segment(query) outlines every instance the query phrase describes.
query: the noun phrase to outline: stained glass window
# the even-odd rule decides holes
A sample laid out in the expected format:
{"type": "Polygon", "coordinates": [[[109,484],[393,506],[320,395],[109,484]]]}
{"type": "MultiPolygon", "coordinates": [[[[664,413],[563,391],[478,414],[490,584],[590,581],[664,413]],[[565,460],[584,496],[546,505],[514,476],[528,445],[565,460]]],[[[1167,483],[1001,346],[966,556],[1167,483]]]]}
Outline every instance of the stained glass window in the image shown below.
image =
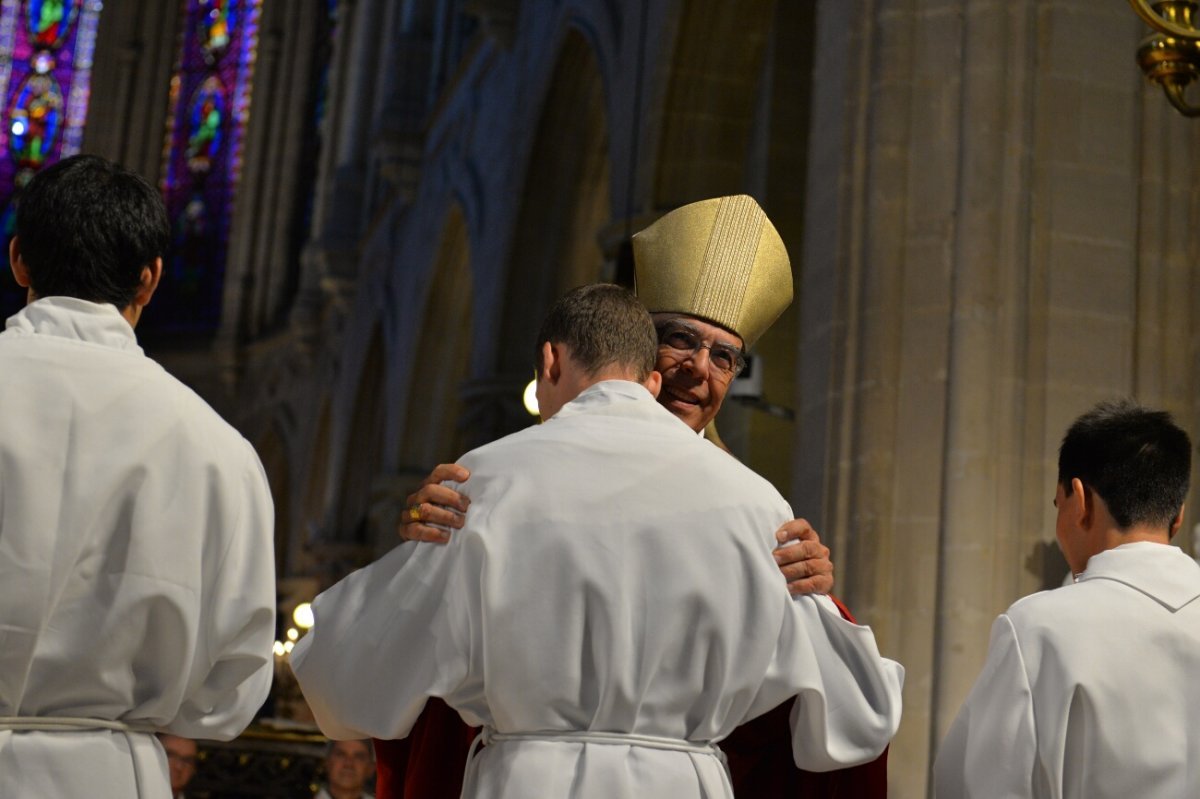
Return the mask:
{"type": "Polygon", "coordinates": [[[172,225],[172,240],[161,287],[143,318],[143,326],[162,332],[208,335],[219,325],[231,214],[240,171],[242,142],[249,114],[250,92],[255,58],[260,0],[185,0],[180,55],[170,86],[170,102],[162,187],[172,225]]]}
{"type": "MultiPolygon", "coordinates": [[[[5,244],[13,231],[15,204],[21,189],[41,167],[78,152],[87,111],[96,29],[103,4],[98,0],[0,0],[0,111],[0,210],[0,226],[5,244]]],[[[0,314],[9,315],[24,305],[25,292],[17,287],[8,270],[6,252],[0,272],[0,314]]]]}

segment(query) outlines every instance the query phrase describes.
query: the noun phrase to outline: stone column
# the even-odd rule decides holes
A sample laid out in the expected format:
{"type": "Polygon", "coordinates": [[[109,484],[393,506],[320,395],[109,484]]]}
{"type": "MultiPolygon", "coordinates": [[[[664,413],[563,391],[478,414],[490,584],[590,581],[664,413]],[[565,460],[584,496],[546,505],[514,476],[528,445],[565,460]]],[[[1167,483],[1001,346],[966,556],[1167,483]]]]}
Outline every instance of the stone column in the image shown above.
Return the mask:
{"type": "Polygon", "coordinates": [[[1061,582],[1066,570],[1054,553],[1052,497],[1057,443],[1070,420],[1102,398],[1142,391],[1185,408],[1195,379],[1160,367],[1164,357],[1190,363],[1195,347],[1183,257],[1139,267],[1138,196],[1166,199],[1171,189],[1140,176],[1159,155],[1139,157],[1143,91],[1131,58],[1139,37],[1138,22],[1125,6],[1062,0],[887,0],[858,4],[827,0],[819,5],[801,303],[799,413],[793,493],[831,543],[839,570],[838,591],[877,632],[883,651],[906,665],[905,720],[891,750],[890,773],[895,796],[923,796],[936,748],[983,664],[992,618],[1020,596],[1061,582]],[[1175,325],[1173,340],[1150,316],[1175,325]],[[1169,297],[1164,282],[1188,299],[1169,297]]]}
{"type": "Polygon", "coordinates": [[[366,159],[374,108],[381,34],[377,21],[382,17],[380,0],[346,0],[339,9],[338,30],[329,90],[331,100],[327,122],[328,157],[323,156],[320,184],[324,189],[315,204],[311,240],[306,253],[307,267],[319,268],[321,287],[334,296],[348,291],[346,283],[353,285],[360,264],[354,252],[367,221],[366,159]]]}
{"type": "Polygon", "coordinates": [[[318,40],[325,27],[319,17],[326,12],[319,5],[307,5],[298,10],[268,4],[261,16],[248,123],[244,140],[234,216],[228,246],[222,320],[215,344],[220,359],[235,365],[228,373],[235,380],[242,371],[242,355],[236,348],[282,328],[298,289],[300,275],[299,253],[293,230],[307,200],[308,185],[296,166],[304,159],[311,135],[316,91],[318,40]]]}
{"type": "MultiPolygon", "coordinates": [[[[1195,223],[1200,170],[1196,156],[1200,148],[1200,123],[1180,117],[1158,90],[1148,85],[1142,90],[1137,157],[1140,161],[1137,218],[1136,336],[1133,354],[1134,393],[1144,404],[1169,409],[1195,440],[1200,437],[1200,373],[1192,367],[1200,353],[1200,282],[1192,276],[1200,256],[1200,242],[1195,223]]],[[[1196,513],[1189,512],[1175,542],[1194,555],[1200,542],[1196,513]]],[[[1195,489],[1186,504],[1189,509],[1200,507],[1195,489]]]]}
{"type": "Polygon", "coordinates": [[[177,63],[181,3],[156,0],[132,0],[128,2],[107,4],[100,17],[92,76],[87,122],[81,151],[101,155],[124,165],[156,184],[161,175],[171,77],[177,63]]]}

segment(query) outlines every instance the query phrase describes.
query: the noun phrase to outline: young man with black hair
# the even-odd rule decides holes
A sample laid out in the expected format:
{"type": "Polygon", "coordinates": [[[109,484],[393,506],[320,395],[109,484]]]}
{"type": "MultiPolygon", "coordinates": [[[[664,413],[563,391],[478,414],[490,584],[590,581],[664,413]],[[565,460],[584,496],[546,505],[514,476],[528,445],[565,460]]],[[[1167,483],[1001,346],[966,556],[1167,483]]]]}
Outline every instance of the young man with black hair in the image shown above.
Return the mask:
{"type": "Polygon", "coordinates": [[[22,193],[10,253],[11,268],[29,301],[0,334],[0,688],[0,797],[169,797],[168,760],[154,732],[206,739],[230,739],[244,730],[267,695],[273,669],[274,597],[272,504],[262,468],[250,444],[193,393],[143,354],[132,329],[158,286],[169,233],[166,211],[156,190],[140,177],[95,156],[75,156],[39,171],[22,193]]]}
{"type": "Polygon", "coordinates": [[[457,488],[472,499],[472,512],[447,544],[409,542],[325,592],[314,601],[315,624],[292,653],[291,664],[317,721],[331,738],[404,738],[429,697],[441,697],[469,722],[483,727],[483,748],[467,764],[464,797],[729,797],[733,791],[717,743],[738,725],[794,697],[791,744],[797,764],[820,771],[868,761],[882,752],[899,723],[903,668],[879,656],[871,630],[846,621],[828,596],[791,597],[773,556],[776,529],[792,512],[769,483],[695,434],[657,401],[657,334],[649,315],[631,293],[614,285],[592,285],[573,290],[551,309],[538,340],[538,399],[546,421],[464,455],[471,480],[457,488]]]}
{"type": "Polygon", "coordinates": [[[1075,584],[1020,599],[993,625],[987,663],[941,747],[935,767],[935,794],[943,798],[1049,797],[1169,799],[1200,794],[1200,610],[1200,565],[1169,542],[1181,524],[1190,475],[1191,441],[1166,413],[1121,402],[1100,404],[1074,422],[1061,444],[1055,499],[1057,538],[1075,577],[1075,584]]]}

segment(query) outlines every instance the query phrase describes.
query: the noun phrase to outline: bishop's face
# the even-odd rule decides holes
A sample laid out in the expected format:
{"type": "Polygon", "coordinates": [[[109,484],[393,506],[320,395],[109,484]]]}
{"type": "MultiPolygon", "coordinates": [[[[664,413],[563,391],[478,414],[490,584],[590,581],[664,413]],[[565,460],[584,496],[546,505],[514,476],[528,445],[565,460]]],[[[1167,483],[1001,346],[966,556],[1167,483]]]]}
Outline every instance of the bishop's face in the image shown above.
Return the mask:
{"type": "Polygon", "coordinates": [[[686,315],[657,313],[653,317],[661,337],[655,369],[662,374],[662,387],[657,399],[661,404],[696,431],[700,431],[717,415],[736,372],[722,367],[726,359],[723,355],[731,350],[742,351],[741,337],[719,326],[686,315]],[[670,346],[664,337],[664,331],[673,327],[683,328],[695,338],[696,348],[690,351],[670,346]],[[714,362],[714,347],[718,355],[714,362]]]}

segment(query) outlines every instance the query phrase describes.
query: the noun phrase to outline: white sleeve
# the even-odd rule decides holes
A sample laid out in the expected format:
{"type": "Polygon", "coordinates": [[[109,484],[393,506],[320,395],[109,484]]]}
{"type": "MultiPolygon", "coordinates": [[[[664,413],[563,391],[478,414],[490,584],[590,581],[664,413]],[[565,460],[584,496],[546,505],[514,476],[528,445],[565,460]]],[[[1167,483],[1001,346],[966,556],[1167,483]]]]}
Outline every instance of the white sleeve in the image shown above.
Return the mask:
{"type": "Polygon", "coordinates": [[[795,680],[798,690],[791,714],[793,754],[797,767],[810,771],[829,771],[868,762],[878,756],[893,738],[900,722],[904,668],[898,663],[880,656],[871,628],[847,621],[828,596],[808,595],[794,598],[783,628],[775,668],[779,677],[795,680]]]}
{"type": "Polygon", "coordinates": [[[1033,773],[1036,754],[1036,736],[1033,719],[1032,696],[1016,631],[1008,615],[1003,613],[993,624],[987,661],[939,749],[934,768],[934,795],[946,799],[978,797],[1033,797],[1033,773]]]}
{"type": "Polygon", "coordinates": [[[229,525],[211,537],[222,546],[220,551],[205,555],[201,616],[198,621],[199,638],[192,674],[177,715],[166,727],[169,732],[186,737],[222,740],[234,739],[251,722],[269,693],[274,667],[272,648],[275,632],[275,581],[273,505],[263,468],[251,446],[245,442],[246,458],[242,472],[228,483],[227,513],[214,513],[214,524],[229,525]]]}
{"type": "Polygon", "coordinates": [[[474,591],[461,583],[465,571],[461,531],[448,544],[406,543],[373,564],[354,573],[320,595],[313,603],[315,624],[291,653],[290,664],[317,722],[326,736],[336,739],[365,738],[397,739],[406,737],[429,696],[446,696],[465,680],[470,660],[469,610],[474,591]]]}

